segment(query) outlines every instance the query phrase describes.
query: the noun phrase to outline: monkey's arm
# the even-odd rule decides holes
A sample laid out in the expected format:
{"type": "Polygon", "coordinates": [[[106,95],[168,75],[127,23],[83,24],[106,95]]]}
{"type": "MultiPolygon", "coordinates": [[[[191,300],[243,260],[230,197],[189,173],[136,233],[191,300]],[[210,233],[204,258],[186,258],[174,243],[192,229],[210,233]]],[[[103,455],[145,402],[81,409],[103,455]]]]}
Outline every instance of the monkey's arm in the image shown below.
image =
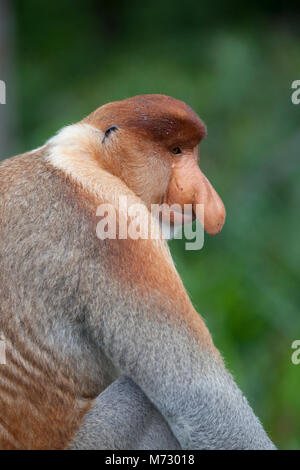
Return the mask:
{"type": "Polygon", "coordinates": [[[134,449],[138,450],[142,449],[155,450],[173,450],[180,449],[180,445],[172,433],[168,425],[161,415],[136,384],[130,379],[126,377],[120,377],[103,392],[99,396],[95,401],[94,407],[88,412],[80,429],[74,439],[70,449],[75,450],[91,449],[92,450],[130,450],[134,449]]]}
{"type": "Polygon", "coordinates": [[[87,320],[95,339],[114,363],[137,383],[166,419],[183,449],[274,449],[273,445],[245,398],[226,369],[219,353],[214,346],[209,333],[200,315],[194,310],[178,275],[164,247],[148,240],[120,240],[111,244],[107,262],[116,265],[116,260],[112,261],[111,256],[118,256],[118,278],[110,277],[110,293],[107,303],[99,302],[99,294],[90,302],[100,313],[92,313],[87,320]]]}

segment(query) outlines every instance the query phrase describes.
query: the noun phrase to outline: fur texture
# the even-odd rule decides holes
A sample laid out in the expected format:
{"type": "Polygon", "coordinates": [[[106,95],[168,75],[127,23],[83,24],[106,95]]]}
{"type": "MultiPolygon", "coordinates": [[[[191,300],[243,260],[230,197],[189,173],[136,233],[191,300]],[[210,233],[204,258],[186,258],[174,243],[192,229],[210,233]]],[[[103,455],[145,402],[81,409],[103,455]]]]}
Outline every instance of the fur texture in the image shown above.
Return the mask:
{"type": "MultiPolygon", "coordinates": [[[[7,160],[0,166],[0,328],[7,345],[7,365],[0,365],[0,449],[61,449],[69,446],[97,396],[116,379],[121,372],[131,378],[141,389],[167,422],[183,449],[225,448],[232,449],[275,448],[226,368],[200,315],[195,311],[176,271],[164,240],[98,239],[96,235],[97,207],[102,202],[116,203],[119,195],[123,194],[144,204],[147,218],[149,205],[161,201],[172,180],[174,165],[178,168],[180,157],[172,155],[171,148],[180,144],[185,159],[194,159],[194,149],[205,133],[205,126],[195,113],[183,103],[171,98],[147,95],[104,106],[77,125],[65,130],[39,150],[7,160]],[[119,130],[106,139],[106,128],[114,124],[119,130]]],[[[220,209],[217,194],[209,189],[210,211],[220,209]]],[[[217,219],[219,225],[224,222],[224,211],[220,210],[217,219]]],[[[180,175],[185,178],[184,168],[180,175]]]]}
{"type": "Polygon", "coordinates": [[[172,433],[166,421],[141,390],[132,380],[126,377],[121,377],[112,384],[102,393],[96,399],[94,405],[85,416],[85,420],[70,446],[70,450],[176,450],[181,448],[178,442],[172,433]]]}

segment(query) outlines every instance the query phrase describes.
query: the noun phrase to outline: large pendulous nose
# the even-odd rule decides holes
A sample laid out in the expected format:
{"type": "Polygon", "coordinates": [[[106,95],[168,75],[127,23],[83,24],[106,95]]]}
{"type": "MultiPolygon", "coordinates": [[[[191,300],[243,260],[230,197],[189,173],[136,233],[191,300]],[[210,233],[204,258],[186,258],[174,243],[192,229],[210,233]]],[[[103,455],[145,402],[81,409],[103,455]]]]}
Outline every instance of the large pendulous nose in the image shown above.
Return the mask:
{"type": "Polygon", "coordinates": [[[198,209],[197,204],[204,204],[204,227],[206,231],[209,235],[215,235],[220,232],[224,224],[226,213],[224,205],[221,199],[209,181],[206,177],[201,171],[198,166],[198,171],[194,183],[194,194],[193,209],[197,218],[198,209]]]}
{"type": "Polygon", "coordinates": [[[226,213],[224,205],[221,199],[209,181],[200,169],[196,159],[192,157],[186,157],[179,164],[174,167],[173,171],[167,192],[166,200],[169,205],[176,204],[180,204],[183,209],[185,204],[192,204],[194,213],[199,220],[204,226],[204,228],[209,235],[215,235],[220,232],[224,224],[226,213]],[[202,212],[199,205],[204,205],[204,224],[201,216],[202,212]]]}

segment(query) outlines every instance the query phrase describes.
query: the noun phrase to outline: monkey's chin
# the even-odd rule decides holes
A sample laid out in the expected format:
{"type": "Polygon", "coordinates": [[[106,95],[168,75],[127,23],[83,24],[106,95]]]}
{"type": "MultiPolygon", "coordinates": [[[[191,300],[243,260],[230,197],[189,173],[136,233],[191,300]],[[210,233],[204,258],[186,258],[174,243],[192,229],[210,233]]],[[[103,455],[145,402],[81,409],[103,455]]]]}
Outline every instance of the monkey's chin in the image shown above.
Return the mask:
{"type": "Polygon", "coordinates": [[[178,211],[170,210],[168,215],[164,218],[164,214],[161,216],[159,221],[162,234],[162,237],[167,240],[171,240],[171,239],[175,238],[176,234],[180,231],[182,226],[190,224],[196,219],[194,212],[183,213],[178,211]]]}
{"type": "Polygon", "coordinates": [[[193,210],[186,210],[182,211],[178,210],[178,211],[171,208],[166,208],[166,206],[163,206],[160,215],[160,222],[163,224],[169,224],[176,227],[177,226],[181,227],[183,225],[192,223],[195,220],[196,216],[193,210]]]}
{"type": "Polygon", "coordinates": [[[171,223],[169,224],[164,223],[161,219],[159,222],[162,235],[162,238],[166,240],[171,240],[176,237],[175,236],[177,231],[181,226],[182,225],[173,226],[175,225],[171,223]]]}
{"type": "Polygon", "coordinates": [[[170,216],[171,214],[170,220],[172,224],[176,227],[177,226],[181,227],[180,226],[192,223],[195,219],[196,217],[193,211],[184,212],[170,211],[170,216]]]}

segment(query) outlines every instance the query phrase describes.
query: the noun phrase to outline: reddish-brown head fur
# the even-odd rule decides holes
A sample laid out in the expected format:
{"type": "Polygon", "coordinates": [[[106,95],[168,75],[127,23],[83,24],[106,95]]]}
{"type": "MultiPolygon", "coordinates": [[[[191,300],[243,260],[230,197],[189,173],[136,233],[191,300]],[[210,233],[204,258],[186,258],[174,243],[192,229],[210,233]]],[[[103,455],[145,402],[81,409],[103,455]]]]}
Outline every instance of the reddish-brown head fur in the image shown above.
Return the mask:
{"type": "Polygon", "coordinates": [[[113,102],[101,107],[89,116],[88,119],[101,128],[112,125],[124,126],[126,129],[130,129],[146,138],[159,142],[167,147],[174,145],[192,146],[193,147],[199,143],[206,135],[206,128],[204,124],[195,112],[183,102],[168,96],[160,95],[141,95],[121,101],[113,102]]]}

